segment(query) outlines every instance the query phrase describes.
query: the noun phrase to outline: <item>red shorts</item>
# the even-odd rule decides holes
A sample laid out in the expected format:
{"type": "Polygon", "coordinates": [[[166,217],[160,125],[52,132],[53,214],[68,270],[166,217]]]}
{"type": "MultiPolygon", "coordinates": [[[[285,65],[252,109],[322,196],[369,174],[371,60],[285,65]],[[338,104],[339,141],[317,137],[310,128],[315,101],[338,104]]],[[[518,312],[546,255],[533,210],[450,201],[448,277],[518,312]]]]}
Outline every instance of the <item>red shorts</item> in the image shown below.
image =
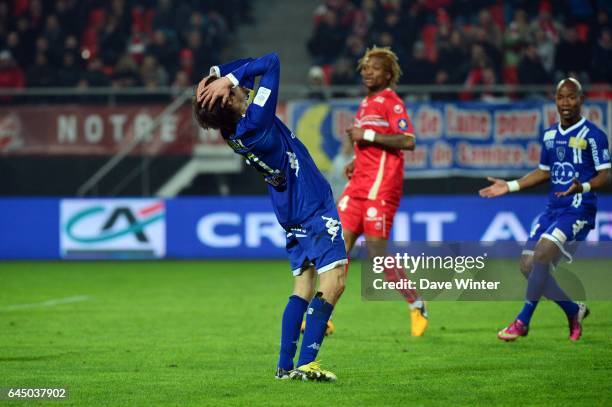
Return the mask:
{"type": "Polygon", "coordinates": [[[384,239],[388,239],[398,205],[389,203],[384,200],[370,200],[363,198],[354,198],[347,195],[342,195],[338,202],[337,206],[341,222],[343,229],[350,231],[358,236],[362,234],[369,236],[379,237],[384,239]]]}

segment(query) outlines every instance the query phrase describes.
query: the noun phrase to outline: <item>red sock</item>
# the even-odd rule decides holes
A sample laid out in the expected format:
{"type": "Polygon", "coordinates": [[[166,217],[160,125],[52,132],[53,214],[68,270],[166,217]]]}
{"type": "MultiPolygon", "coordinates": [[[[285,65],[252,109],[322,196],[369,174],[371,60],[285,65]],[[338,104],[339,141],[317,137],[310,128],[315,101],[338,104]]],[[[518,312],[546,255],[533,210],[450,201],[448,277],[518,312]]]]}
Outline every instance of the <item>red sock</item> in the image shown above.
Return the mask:
{"type": "MultiPolygon", "coordinates": [[[[409,280],[403,268],[385,268],[384,272],[385,278],[388,282],[399,282],[402,280],[409,280]]],[[[396,289],[404,298],[408,303],[412,303],[416,301],[419,297],[417,291],[413,289],[396,289]]]]}

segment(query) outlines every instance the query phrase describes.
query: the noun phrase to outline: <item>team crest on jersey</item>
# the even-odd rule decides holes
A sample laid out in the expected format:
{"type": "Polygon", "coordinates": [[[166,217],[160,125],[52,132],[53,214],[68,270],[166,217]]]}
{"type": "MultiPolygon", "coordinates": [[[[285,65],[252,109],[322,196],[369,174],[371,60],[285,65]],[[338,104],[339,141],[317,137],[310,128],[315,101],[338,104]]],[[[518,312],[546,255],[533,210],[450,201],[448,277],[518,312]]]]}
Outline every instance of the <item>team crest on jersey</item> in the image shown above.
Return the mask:
{"type": "Polygon", "coordinates": [[[556,154],[559,161],[563,161],[565,157],[565,147],[557,147],[556,150],[556,154]]]}
{"type": "Polygon", "coordinates": [[[405,130],[408,128],[408,124],[406,119],[403,118],[398,121],[398,125],[399,129],[404,131],[405,130]]]}
{"type": "Polygon", "coordinates": [[[403,107],[399,104],[395,104],[397,105],[394,105],[393,109],[395,113],[399,114],[403,112],[403,107]]]}

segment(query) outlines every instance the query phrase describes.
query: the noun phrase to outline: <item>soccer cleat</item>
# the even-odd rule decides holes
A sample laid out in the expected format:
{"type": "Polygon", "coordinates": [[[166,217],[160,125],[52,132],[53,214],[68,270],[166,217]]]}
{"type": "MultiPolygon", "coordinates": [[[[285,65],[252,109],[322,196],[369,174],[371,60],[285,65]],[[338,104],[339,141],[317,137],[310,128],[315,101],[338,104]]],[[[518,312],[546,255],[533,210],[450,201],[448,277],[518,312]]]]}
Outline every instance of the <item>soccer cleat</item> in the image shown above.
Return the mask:
{"type": "Polygon", "coordinates": [[[591,313],[587,306],[583,303],[578,303],[579,309],[576,315],[572,317],[568,317],[569,331],[569,339],[573,341],[579,340],[582,334],[582,323],[585,318],[591,313]]]}
{"type": "Polygon", "coordinates": [[[336,381],[337,379],[336,375],[332,372],[321,369],[320,365],[320,361],[314,361],[307,364],[301,366],[295,369],[290,372],[289,378],[293,380],[310,381],[336,381]]]}
{"type": "MultiPolygon", "coordinates": [[[[327,327],[326,329],[325,336],[327,336],[333,334],[335,330],[335,326],[332,321],[331,318],[327,323],[327,327]]],[[[305,330],[305,326],[306,324],[305,319],[302,323],[300,330],[301,333],[303,334],[305,330]]]]}
{"type": "Polygon", "coordinates": [[[281,380],[289,379],[290,377],[290,371],[286,370],[282,368],[278,367],[275,376],[275,378],[281,380]]]}
{"type": "Polygon", "coordinates": [[[528,326],[521,321],[517,319],[517,320],[513,321],[509,326],[498,332],[497,336],[500,340],[509,341],[514,341],[519,337],[528,335],[528,326]]]}
{"type": "Polygon", "coordinates": [[[422,336],[425,332],[428,326],[428,315],[426,307],[425,302],[421,302],[421,305],[417,307],[411,309],[410,313],[411,317],[411,336],[422,336]]]}

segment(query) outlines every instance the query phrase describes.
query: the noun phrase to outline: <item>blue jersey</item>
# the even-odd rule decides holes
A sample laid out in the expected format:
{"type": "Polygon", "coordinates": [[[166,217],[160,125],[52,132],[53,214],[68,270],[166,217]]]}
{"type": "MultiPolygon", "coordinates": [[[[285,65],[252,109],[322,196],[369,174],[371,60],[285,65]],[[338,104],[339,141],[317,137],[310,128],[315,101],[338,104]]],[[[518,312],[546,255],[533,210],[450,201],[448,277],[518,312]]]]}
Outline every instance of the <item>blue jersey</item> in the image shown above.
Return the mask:
{"type": "Polygon", "coordinates": [[[243,117],[238,123],[235,133],[230,135],[223,135],[226,141],[233,150],[244,157],[248,163],[260,172],[268,184],[268,189],[278,221],[285,229],[301,224],[311,217],[316,211],[333,203],[333,199],[330,186],[316,166],[306,148],[299,140],[275,115],[278,97],[280,66],[278,56],[274,52],[257,59],[243,59],[227,64],[213,67],[212,71],[229,78],[235,86],[252,87],[255,77],[261,76],[257,92],[243,117]]]}
{"type": "Polygon", "coordinates": [[[580,121],[565,130],[557,123],[544,131],[539,169],[550,171],[550,179],[549,208],[573,208],[590,212],[596,211],[596,194],[592,192],[571,195],[566,197],[557,198],[554,192],[562,192],[568,189],[574,177],[581,183],[588,182],[601,170],[611,168],[610,153],[608,146],[608,140],[606,134],[594,124],[583,117],[580,121]]]}

